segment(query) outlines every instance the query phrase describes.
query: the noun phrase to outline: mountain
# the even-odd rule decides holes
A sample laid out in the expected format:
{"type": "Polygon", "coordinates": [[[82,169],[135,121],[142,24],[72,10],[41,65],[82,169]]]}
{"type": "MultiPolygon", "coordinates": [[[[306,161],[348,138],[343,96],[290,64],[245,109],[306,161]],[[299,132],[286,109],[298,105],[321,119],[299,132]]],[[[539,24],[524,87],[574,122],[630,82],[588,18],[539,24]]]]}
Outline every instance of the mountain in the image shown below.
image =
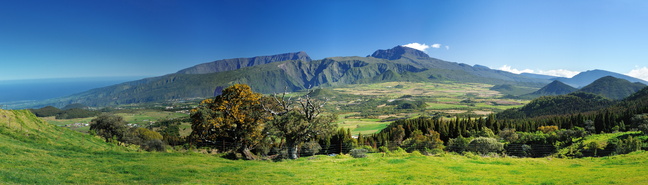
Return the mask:
{"type": "Polygon", "coordinates": [[[240,58],[219,60],[212,62],[200,64],[192,67],[181,70],[176,73],[180,74],[204,74],[220,72],[234,70],[239,69],[244,67],[248,67],[270,63],[291,60],[299,60],[308,62],[312,61],[310,57],[303,51],[302,52],[279,54],[280,55],[260,56],[249,58],[240,58]]]}
{"type": "Polygon", "coordinates": [[[434,81],[444,82],[448,81],[499,84],[513,84],[522,86],[540,87],[550,82],[547,80],[531,78],[507,72],[481,67],[475,67],[465,64],[449,62],[433,58],[418,50],[401,46],[397,46],[391,49],[377,51],[367,57],[332,57],[319,60],[311,60],[304,52],[242,59],[226,59],[199,65],[181,70],[177,73],[162,76],[143,79],[91,90],[70,96],[43,101],[38,104],[21,105],[25,107],[40,107],[51,105],[62,107],[68,104],[79,103],[93,107],[135,103],[140,103],[212,97],[216,95],[224,88],[237,83],[249,84],[255,92],[268,93],[283,92],[286,88],[290,91],[297,91],[317,87],[325,87],[348,84],[374,83],[392,81],[429,82],[434,81]]]}
{"type": "Polygon", "coordinates": [[[582,72],[575,76],[571,78],[566,78],[562,77],[552,79],[554,80],[558,80],[573,87],[575,87],[579,88],[587,85],[590,84],[596,80],[606,76],[611,76],[613,77],[627,80],[631,82],[639,82],[648,85],[648,81],[646,81],[625,75],[608,71],[602,70],[590,70],[588,71],[582,72]]]}
{"type": "Polygon", "coordinates": [[[607,76],[601,78],[586,86],[580,89],[581,92],[586,92],[601,95],[608,98],[618,100],[623,99],[629,96],[647,86],[646,85],[638,82],[633,83],[627,80],[613,77],[611,76],[607,76]]]}
{"type": "Polygon", "coordinates": [[[532,93],[523,96],[531,97],[550,96],[557,95],[561,95],[568,94],[579,90],[577,89],[557,80],[556,80],[551,83],[532,93]]]}

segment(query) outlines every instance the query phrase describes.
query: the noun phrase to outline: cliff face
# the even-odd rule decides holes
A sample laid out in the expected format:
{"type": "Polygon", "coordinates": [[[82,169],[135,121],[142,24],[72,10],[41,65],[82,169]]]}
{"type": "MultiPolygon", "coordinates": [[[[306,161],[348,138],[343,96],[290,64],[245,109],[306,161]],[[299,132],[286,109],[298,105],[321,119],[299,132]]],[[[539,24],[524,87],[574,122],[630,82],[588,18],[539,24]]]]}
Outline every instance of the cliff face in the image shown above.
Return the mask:
{"type": "Polygon", "coordinates": [[[305,52],[296,52],[294,53],[288,53],[276,55],[264,56],[260,56],[249,58],[239,58],[219,60],[212,62],[200,64],[192,67],[181,70],[176,73],[180,74],[205,74],[212,73],[235,70],[245,67],[249,67],[259,65],[275,62],[285,61],[292,60],[297,60],[309,62],[312,60],[305,52]]]}

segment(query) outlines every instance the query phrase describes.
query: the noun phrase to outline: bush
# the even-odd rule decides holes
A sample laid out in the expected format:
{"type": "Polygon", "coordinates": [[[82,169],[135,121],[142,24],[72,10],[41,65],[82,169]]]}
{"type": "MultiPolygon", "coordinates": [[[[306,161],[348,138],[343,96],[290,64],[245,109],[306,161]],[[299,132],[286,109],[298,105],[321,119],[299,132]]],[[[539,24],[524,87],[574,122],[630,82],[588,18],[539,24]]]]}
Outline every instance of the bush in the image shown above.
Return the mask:
{"type": "Polygon", "coordinates": [[[165,151],[165,149],[164,145],[162,141],[158,139],[152,139],[154,140],[149,140],[144,143],[141,147],[143,149],[150,152],[152,151],[156,151],[161,152],[165,151]]]}
{"type": "Polygon", "coordinates": [[[461,136],[449,140],[448,143],[447,149],[451,152],[462,153],[466,150],[471,140],[471,138],[465,138],[461,136]]]}
{"type": "Polygon", "coordinates": [[[498,134],[500,138],[509,143],[512,143],[518,140],[519,136],[516,132],[516,130],[515,129],[511,129],[507,128],[499,132],[499,134],[498,134]]]}
{"type": "Polygon", "coordinates": [[[503,144],[498,142],[497,140],[493,138],[483,137],[479,137],[474,139],[468,144],[468,151],[475,152],[481,154],[487,154],[493,152],[497,153],[503,151],[503,144]]]}
{"type": "Polygon", "coordinates": [[[363,158],[367,157],[366,153],[369,152],[365,149],[361,148],[355,148],[357,149],[353,149],[350,151],[350,155],[355,158],[363,158]]]}

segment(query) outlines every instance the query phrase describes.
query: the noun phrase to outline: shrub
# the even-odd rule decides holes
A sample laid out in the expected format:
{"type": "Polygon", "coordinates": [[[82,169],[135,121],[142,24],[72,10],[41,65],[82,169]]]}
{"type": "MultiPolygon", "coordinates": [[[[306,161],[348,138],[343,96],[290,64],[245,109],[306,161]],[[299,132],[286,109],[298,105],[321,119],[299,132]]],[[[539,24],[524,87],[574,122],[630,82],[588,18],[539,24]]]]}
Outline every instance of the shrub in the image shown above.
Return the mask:
{"type": "Polygon", "coordinates": [[[448,145],[447,147],[448,151],[453,152],[461,153],[465,151],[466,151],[467,147],[471,140],[471,138],[465,138],[461,136],[459,136],[459,137],[451,139],[448,141],[448,145]]]}
{"type": "Polygon", "coordinates": [[[144,143],[141,147],[143,149],[150,152],[151,151],[156,151],[160,152],[165,151],[165,149],[164,145],[162,141],[158,139],[152,139],[154,140],[149,140],[144,143]]]}
{"type": "Polygon", "coordinates": [[[500,138],[509,143],[512,143],[518,140],[519,137],[515,129],[511,129],[507,128],[499,132],[499,134],[498,134],[500,138]]]}
{"type": "Polygon", "coordinates": [[[402,144],[402,145],[407,152],[411,152],[418,151],[427,154],[427,150],[436,149],[441,149],[443,146],[443,142],[440,138],[440,134],[438,132],[432,131],[427,135],[423,135],[421,131],[419,130],[415,130],[410,138],[406,139],[402,144]]]}
{"type": "Polygon", "coordinates": [[[483,137],[479,137],[474,139],[468,144],[468,151],[475,152],[481,154],[487,154],[493,152],[501,152],[503,149],[503,144],[498,142],[497,140],[493,138],[483,137]]]}
{"type": "Polygon", "coordinates": [[[366,152],[367,154],[367,150],[365,149],[359,148],[355,148],[357,149],[353,149],[350,151],[350,155],[355,158],[363,158],[367,157],[366,152]]]}

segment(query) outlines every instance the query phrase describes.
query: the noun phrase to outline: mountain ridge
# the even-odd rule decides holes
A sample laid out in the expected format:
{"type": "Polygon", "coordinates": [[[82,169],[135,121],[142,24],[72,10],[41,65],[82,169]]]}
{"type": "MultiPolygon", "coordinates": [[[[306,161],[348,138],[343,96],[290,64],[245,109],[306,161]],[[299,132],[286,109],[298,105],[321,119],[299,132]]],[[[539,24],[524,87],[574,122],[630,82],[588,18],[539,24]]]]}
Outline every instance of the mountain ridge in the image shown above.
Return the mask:
{"type": "Polygon", "coordinates": [[[617,73],[598,69],[593,70],[589,70],[578,74],[570,78],[561,77],[550,79],[553,80],[558,80],[573,87],[580,88],[590,84],[600,78],[607,76],[611,76],[613,77],[627,80],[631,82],[639,82],[648,85],[648,81],[643,80],[625,75],[617,73]]]}
{"type": "Polygon", "coordinates": [[[212,62],[204,63],[180,70],[175,73],[182,74],[203,74],[219,72],[234,70],[239,69],[244,67],[248,67],[270,63],[284,61],[292,60],[313,61],[305,52],[301,51],[299,52],[287,53],[274,55],[260,56],[253,57],[247,58],[238,58],[217,60],[212,62]]]}
{"type": "Polygon", "coordinates": [[[304,59],[301,52],[289,54],[290,57],[257,57],[255,65],[247,66],[255,57],[245,59],[221,60],[205,64],[224,63],[228,61],[237,64],[236,68],[226,68],[214,69],[206,67],[197,67],[205,70],[196,70],[196,66],[181,70],[177,73],[143,79],[86,91],[70,96],[47,100],[37,104],[23,105],[28,108],[51,105],[58,107],[62,107],[68,104],[79,103],[90,106],[96,107],[135,103],[155,102],[196,98],[207,98],[216,95],[218,90],[237,83],[249,84],[255,92],[268,93],[283,92],[287,87],[289,91],[297,91],[311,88],[351,84],[372,83],[392,81],[404,81],[419,82],[434,81],[443,82],[448,81],[496,84],[515,84],[538,87],[548,84],[549,80],[530,78],[508,72],[459,63],[445,61],[430,57],[421,51],[401,46],[397,46],[391,49],[375,51],[377,57],[330,57],[319,60],[304,59]],[[298,59],[292,60],[278,61],[285,59],[298,59]]]}

